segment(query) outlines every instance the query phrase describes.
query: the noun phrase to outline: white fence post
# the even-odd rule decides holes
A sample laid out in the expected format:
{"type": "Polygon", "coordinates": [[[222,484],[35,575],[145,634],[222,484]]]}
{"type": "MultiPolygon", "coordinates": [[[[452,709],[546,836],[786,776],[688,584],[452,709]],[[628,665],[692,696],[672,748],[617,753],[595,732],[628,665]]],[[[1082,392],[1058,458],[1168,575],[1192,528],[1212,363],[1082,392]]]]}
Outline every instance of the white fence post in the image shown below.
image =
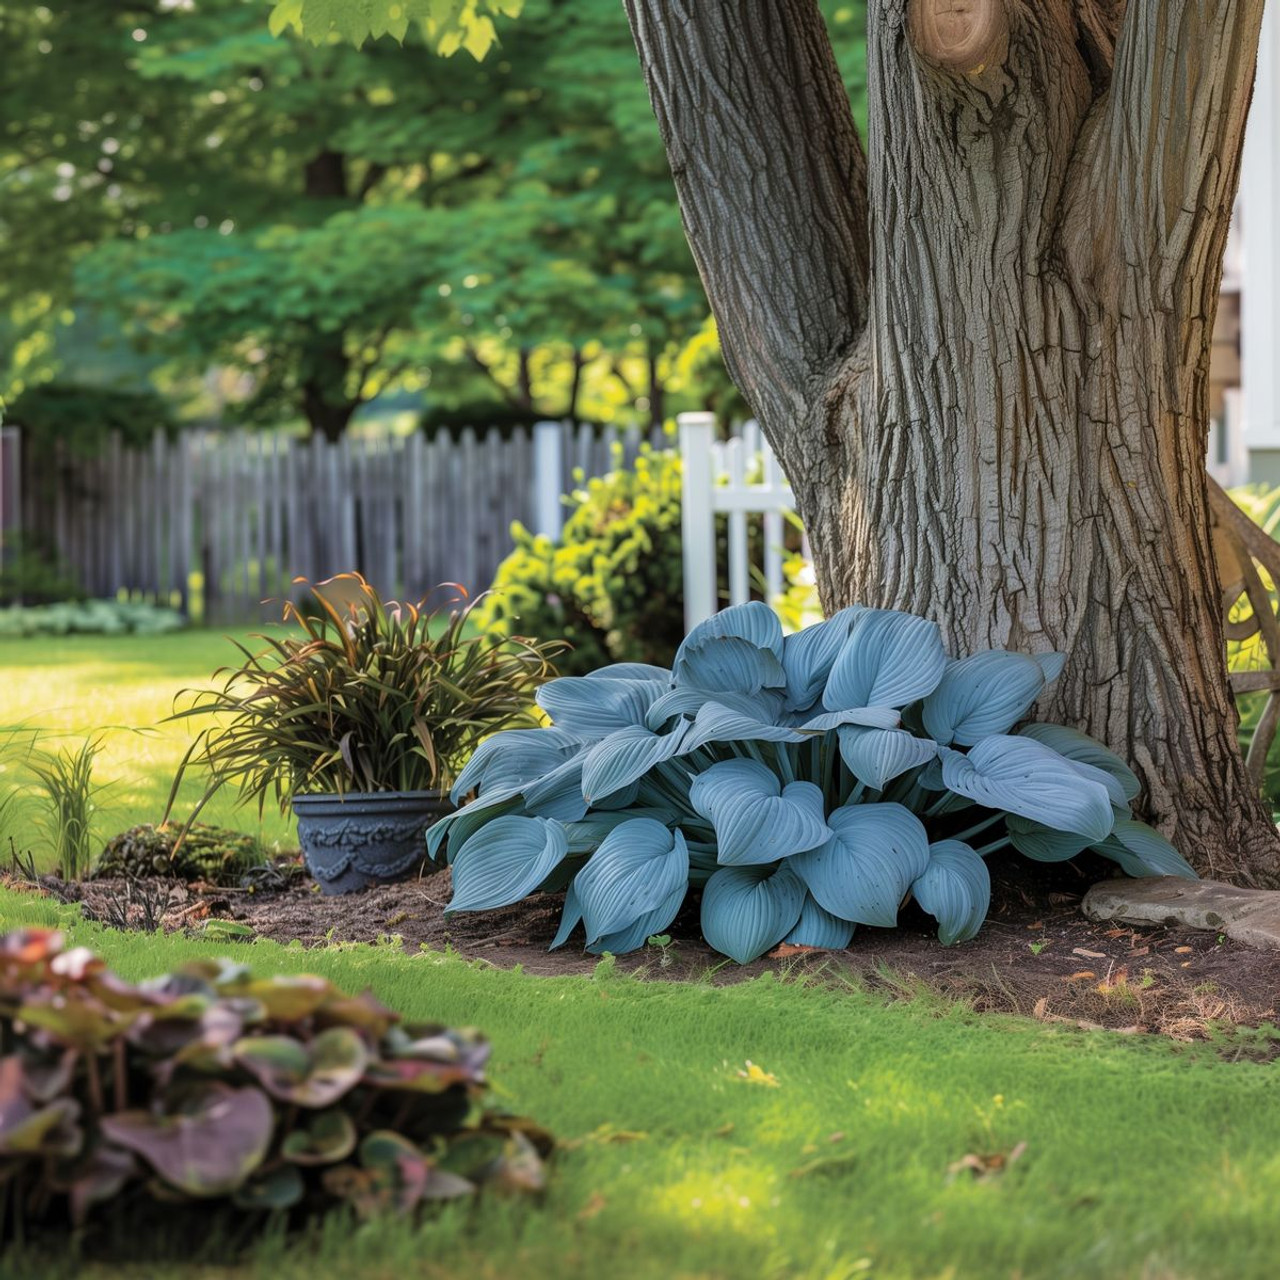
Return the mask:
{"type": "Polygon", "coordinates": [[[556,540],[561,533],[563,522],[563,428],[560,422],[542,421],[534,425],[534,513],[535,533],[556,540]]]}
{"type": "Polygon", "coordinates": [[[715,417],[711,412],[682,413],[677,417],[682,463],[682,532],[685,626],[687,632],[716,612],[716,570],[714,513],[713,509],[715,417]]]}

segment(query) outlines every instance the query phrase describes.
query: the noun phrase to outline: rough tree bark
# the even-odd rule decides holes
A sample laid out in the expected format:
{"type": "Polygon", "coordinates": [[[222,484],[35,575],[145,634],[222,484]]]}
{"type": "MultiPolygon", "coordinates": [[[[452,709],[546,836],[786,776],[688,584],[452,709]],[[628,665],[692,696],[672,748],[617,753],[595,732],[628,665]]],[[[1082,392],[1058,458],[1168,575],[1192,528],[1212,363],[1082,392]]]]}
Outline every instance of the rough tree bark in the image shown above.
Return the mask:
{"type": "Polygon", "coordinates": [[[1217,573],[1212,559],[1205,472],[1208,350],[1261,21],[1262,0],[1106,0],[868,0],[869,160],[862,150],[815,0],[625,0],[692,244],[719,326],[727,361],[789,472],[816,551],[820,594],[829,608],[856,601],[911,610],[938,620],[955,652],[995,646],[1066,651],[1068,666],[1043,714],[1085,728],[1130,758],[1145,784],[1148,815],[1203,872],[1259,883],[1280,883],[1280,842],[1235,747],[1236,714],[1226,679],[1217,573]]]}

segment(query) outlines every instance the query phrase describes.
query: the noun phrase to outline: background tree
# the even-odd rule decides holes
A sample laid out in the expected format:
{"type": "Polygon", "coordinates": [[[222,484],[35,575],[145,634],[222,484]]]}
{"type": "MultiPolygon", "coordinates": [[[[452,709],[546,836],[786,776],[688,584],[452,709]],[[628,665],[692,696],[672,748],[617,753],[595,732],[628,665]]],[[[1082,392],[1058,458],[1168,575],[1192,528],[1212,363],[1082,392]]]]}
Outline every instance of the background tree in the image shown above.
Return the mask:
{"type": "Polygon", "coordinates": [[[756,408],[792,480],[815,548],[821,595],[829,609],[855,600],[933,616],[959,651],[994,645],[1063,650],[1070,656],[1048,714],[1088,729],[1135,762],[1154,820],[1202,870],[1276,882],[1280,841],[1240,760],[1223,658],[1222,618],[1210,541],[1205,469],[1208,353],[1261,20],[1261,0],[1042,1],[873,0],[868,9],[869,152],[864,154],[814,0],[767,0],[746,10],[720,1],[626,0],[629,16],[679,190],[685,222],[734,376],[756,408]]]}

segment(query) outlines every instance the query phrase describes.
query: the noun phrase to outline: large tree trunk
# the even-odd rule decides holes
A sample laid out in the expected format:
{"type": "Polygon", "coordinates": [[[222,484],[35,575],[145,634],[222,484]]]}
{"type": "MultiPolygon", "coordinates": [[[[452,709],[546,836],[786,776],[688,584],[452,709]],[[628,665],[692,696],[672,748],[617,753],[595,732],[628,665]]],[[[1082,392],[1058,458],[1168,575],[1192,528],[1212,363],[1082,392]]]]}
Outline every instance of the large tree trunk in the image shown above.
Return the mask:
{"type": "Polygon", "coordinates": [[[693,243],[735,377],[753,403],[795,486],[815,551],[821,596],[829,608],[855,601],[911,610],[938,620],[956,653],[994,646],[1067,652],[1067,667],[1042,715],[1083,727],[1128,756],[1145,784],[1148,815],[1202,871],[1260,883],[1280,881],[1280,842],[1235,746],[1236,713],[1225,676],[1220,595],[1210,541],[1205,471],[1208,353],[1262,8],[1260,0],[1131,0],[1127,15],[1109,0],[869,0],[870,163],[862,155],[814,0],[770,0],[750,8],[688,0],[627,0],[693,243]]]}

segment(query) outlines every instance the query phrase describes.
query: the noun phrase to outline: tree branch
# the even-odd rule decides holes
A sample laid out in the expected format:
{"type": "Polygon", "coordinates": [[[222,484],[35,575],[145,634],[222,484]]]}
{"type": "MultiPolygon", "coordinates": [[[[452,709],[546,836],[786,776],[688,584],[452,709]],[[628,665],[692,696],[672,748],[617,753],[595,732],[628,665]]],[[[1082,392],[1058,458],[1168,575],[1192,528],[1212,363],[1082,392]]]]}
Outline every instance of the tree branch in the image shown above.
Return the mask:
{"type": "MultiPolygon", "coordinates": [[[[1186,269],[1203,274],[1209,256],[1200,237],[1225,232],[1226,220],[1219,215],[1234,202],[1245,119],[1251,95],[1263,7],[1261,0],[1128,0],[1116,46],[1113,78],[1081,179],[1094,204],[1093,225],[1110,239],[1102,246],[1114,258],[1127,263],[1150,262],[1157,296],[1170,302],[1186,269]]],[[[1077,245],[1073,257],[1088,251],[1077,245]]]]}
{"type": "Polygon", "coordinates": [[[811,408],[820,383],[855,341],[865,323],[870,272],[865,158],[816,0],[761,0],[748,6],[725,0],[624,0],[680,199],[685,228],[718,324],[727,366],[774,441],[779,445],[811,408]]]}

